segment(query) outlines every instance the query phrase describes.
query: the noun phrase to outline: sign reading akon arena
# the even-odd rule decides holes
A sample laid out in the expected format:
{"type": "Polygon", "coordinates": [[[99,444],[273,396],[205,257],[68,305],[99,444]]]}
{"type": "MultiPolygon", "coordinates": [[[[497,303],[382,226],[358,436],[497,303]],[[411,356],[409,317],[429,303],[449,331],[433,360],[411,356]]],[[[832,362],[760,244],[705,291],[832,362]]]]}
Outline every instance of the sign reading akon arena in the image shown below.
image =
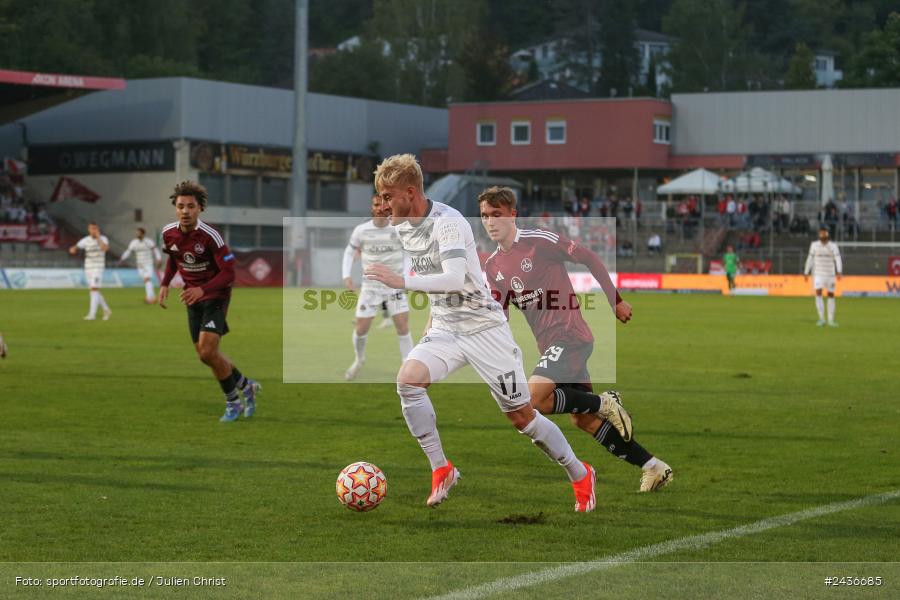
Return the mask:
{"type": "Polygon", "coordinates": [[[29,147],[29,174],[35,175],[58,174],[139,172],[172,171],[175,166],[175,150],[171,141],[160,142],[117,143],[80,145],[38,145],[29,147]]]}

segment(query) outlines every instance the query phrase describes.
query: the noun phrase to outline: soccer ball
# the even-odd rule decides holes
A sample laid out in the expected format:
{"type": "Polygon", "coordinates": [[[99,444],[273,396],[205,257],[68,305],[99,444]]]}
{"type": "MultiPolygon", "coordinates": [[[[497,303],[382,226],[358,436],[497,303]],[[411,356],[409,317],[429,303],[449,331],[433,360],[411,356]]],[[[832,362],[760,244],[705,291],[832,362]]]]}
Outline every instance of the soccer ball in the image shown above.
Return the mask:
{"type": "Polygon", "coordinates": [[[377,466],[366,462],[355,462],[344,468],[337,477],[336,490],[339,501],[348,508],[360,512],[369,511],[377,507],[386,495],[387,487],[385,475],[377,466]]]}

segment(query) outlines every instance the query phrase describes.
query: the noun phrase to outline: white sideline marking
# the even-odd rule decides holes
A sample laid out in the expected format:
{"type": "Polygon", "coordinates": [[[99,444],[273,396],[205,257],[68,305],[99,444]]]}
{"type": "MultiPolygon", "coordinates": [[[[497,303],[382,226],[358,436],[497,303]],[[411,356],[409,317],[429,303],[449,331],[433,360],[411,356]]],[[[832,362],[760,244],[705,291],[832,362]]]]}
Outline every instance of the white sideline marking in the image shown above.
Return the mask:
{"type": "Polygon", "coordinates": [[[680,538],[638,548],[615,555],[591,561],[570,564],[515,576],[510,576],[431,598],[428,600],[473,600],[570,577],[629,563],[636,562],[683,550],[694,550],[715,544],[728,539],[742,537],[807,520],[844,511],[885,503],[900,497],[900,489],[887,492],[830,504],[801,511],[768,518],[752,523],[729,529],[680,538]]]}

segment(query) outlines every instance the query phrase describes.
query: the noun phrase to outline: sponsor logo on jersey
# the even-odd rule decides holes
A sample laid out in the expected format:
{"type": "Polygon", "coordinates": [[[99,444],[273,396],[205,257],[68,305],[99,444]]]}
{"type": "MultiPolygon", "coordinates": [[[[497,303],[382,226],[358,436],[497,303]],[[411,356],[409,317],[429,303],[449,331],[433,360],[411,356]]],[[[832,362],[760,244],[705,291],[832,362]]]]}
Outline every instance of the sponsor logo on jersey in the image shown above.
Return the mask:
{"type": "Polygon", "coordinates": [[[375,245],[369,246],[365,249],[370,253],[375,254],[384,254],[391,253],[399,251],[399,248],[397,246],[386,244],[381,245],[375,245]]]}
{"type": "Polygon", "coordinates": [[[199,242],[195,244],[194,249],[197,255],[202,254],[203,254],[205,250],[205,246],[201,243],[200,244],[199,242]]]}
{"type": "Polygon", "coordinates": [[[527,257],[521,261],[521,265],[520,265],[523,272],[529,272],[533,269],[533,264],[531,260],[527,257]]]}
{"type": "Polygon", "coordinates": [[[495,281],[500,281],[504,280],[504,277],[501,272],[498,271],[496,278],[495,276],[495,281]]]}
{"type": "Polygon", "coordinates": [[[513,277],[511,281],[511,286],[514,291],[518,293],[522,292],[525,288],[523,281],[518,277],[513,277]]]}
{"type": "Polygon", "coordinates": [[[188,264],[194,264],[196,261],[196,257],[192,254],[189,252],[185,252],[183,255],[183,261],[188,264]]]}
{"type": "Polygon", "coordinates": [[[412,264],[412,270],[417,273],[429,273],[437,270],[430,255],[413,257],[411,262],[412,264]]]}

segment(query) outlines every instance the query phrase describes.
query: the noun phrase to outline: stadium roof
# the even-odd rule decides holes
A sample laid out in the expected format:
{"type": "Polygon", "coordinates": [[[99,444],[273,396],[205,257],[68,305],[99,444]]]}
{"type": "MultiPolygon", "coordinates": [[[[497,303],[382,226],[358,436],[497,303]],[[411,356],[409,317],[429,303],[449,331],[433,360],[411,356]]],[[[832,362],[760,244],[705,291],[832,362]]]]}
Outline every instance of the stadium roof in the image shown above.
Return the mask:
{"type": "Polygon", "coordinates": [[[120,90],[126,87],[125,79],[64,74],[4,70],[0,69],[0,125],[8,123],[59,104],[98,90],[120,90]]]}

